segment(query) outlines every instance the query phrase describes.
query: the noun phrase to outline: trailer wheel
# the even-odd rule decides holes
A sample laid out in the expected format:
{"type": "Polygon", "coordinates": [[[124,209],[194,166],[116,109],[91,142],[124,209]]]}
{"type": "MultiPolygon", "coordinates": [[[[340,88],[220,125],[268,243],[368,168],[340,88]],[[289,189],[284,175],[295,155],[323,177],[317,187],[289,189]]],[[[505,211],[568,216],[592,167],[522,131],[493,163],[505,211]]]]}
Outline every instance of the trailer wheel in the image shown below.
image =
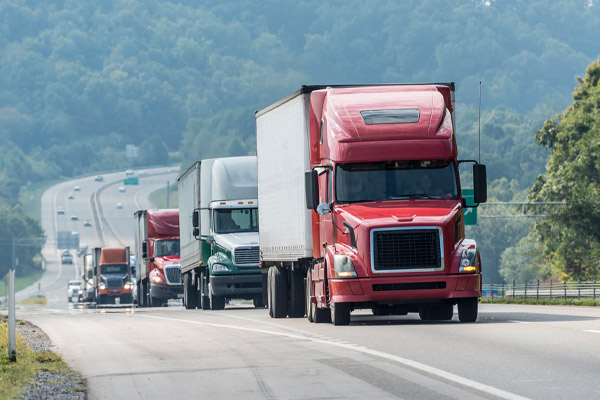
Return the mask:
{"type": "Polygon", "coordinates": [[[268,312],[270,317],[273,318],[273,295],[272,297],[273,273],[274,269],[275,268],[271,267],[267,269],[267,288],[266,286],[267,294],[267,304],[268,312]]]}
{"type": "Polygon", "coordinates": [[[304,317],[305,312],[305,308],[304,277],[300,268],[295,270],[289,270],[290,276],[290,301],[289,305],[288,314],[290,318],[300,318],[304,317]]]}
{"type": "Polygon", "coordinates": [[[305,311],[308,321],[312,323],[314,322],[314,311],[315,305],[311,302],[312,288],[312,282],[311,269],[309,268],[307,272],[306,281],[305,294],[306,298],[305,303],[305,311]]]}
{"type": "Polygon", "coordinates": [[[272,292],[271,296],[272,304],[272,318],[285,318],[287,315],[288,298],[287,287],[286,270],[280,266],[270,268],[273,270],[270,288],[272,292]]]}
{"type": "Polygon", "coordinates": [[[203,271],[200,275],[200,288],[199,292],[200,300],[200,308],[203,310],[209,310],[210,308],[210,299],[208,295],[206,294],[207,290],[207,286],[205,282],[205,272],[203,271]]]}
{"type": "Polygon", "coordinates": [[[459,321],[464,323],[473,322],[477,321],[478,309],[478,297],[470,298],[461,299],[458,303],[458,313],[459,321]]]}
{"type": "Polygon", "coordinates": [[[331,319],[333,324],[337,326],[338,325],[349,325],[350,321],[350,316],[351,310],[350,303],[337,303],[331,302],[330,305],[331,319]]]}
{"type": "Polygon", "coordinates": [[[184,276],[184,305],[186,309],[195,309],[197,306],[197,294],[191,278],[191,273],[185,273],[184,276]]]}

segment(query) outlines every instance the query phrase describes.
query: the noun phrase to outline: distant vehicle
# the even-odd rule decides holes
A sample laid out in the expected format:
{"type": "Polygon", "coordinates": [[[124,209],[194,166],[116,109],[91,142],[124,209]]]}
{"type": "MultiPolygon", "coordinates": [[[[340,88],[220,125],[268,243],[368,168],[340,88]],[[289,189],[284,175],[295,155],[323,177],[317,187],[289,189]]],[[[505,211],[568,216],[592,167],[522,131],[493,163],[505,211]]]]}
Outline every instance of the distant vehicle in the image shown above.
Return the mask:
{"type": "Polygon", "coordinates": [[[74,199],[74,197],[73,193],[69,193],[68,197],[66,198],[70,199],[74,199]]]}
{"type": "Polygon", "coordinates": [[[94,261],[93,284],[95,291],[95,297],[97,305],[108,304],[115,304],[116,297],[120,297],[120,304],[133,304],[131,276],[129,261],[129,247],[117,247],[115,248],[93,248],[93,255],[94,261]]]}
{"type": "Polygon", "coordinates": [[[63,207],[58,207],[57,210],[57,214],[60,215],[64,215],[65,213],[65,211],[63,207]]]}
{"type": "Polygon", "coordinates": [[[147,172],[145,171],[140,171],[139,173],[138,171],[138,176],[141,176],[139,177],[147,175],[147,172]]]}
{"type": "Polygon", "coordinates": [[[70,251],[66,249],[64,251],[63,249],[62,255],[70,255],[70,251]]]}
{"type": "Polygon", "coordinates": [[[61,263],[64,264],[73,264],[73,259],[71,254],[63,254],[61,257],[61,263]]]}
{"type": "Polygon", "coordinates": [[[91,227],[92,225],[90,220],[88,219],[86,219],[84,223],[84,227],[91,227]]]}
{"type": "Polygon", "coordinates": [[[81,286],[82,282],[77,280],[70,280],[68,284],[68,302],[73,302],[73,298],[74,299],[80,300],[79,299],[82,293],[82,289],[81,286]]]}
{"type": "Polygon", "coordinates": [[[122,209],[123,207],[123,206],[121,202],[120,202],[116,204],[116,208],[118,209],[122,209]]]}
{"type": "Polygon", "coordinates": [[[74,213],[72,215],[71,213],[70,219],[76,221],[74,220],[78,220],[78,215],[74,213]]]}
{"type": "Polygon", "coordinates": [[[88,249],[88,244],[84,243],[80,243],[79,246],[78,253],[77,253],[79,257],[80,257],[86,253],[88,249]]]}
{"type": "Polygon", "coordinates": [[[125,192],[126,190],[127,189],[123,186],[121,186],[118,188],[119,192],[125,192]]]}
{"type": "Polygon", "coordinates": [[[134,172],[131,170],[126,170],[125,172],[126,176],[129,176],[134,175],[134,172]]]}
{"type": "Polygon", "coordinates": [[[75,186],[73,190],[76,191],[80,191],[80,189],[81,191],[80,186],[75,186]]]}
{"type": "Polygon", "coordinates": [[[99,175],[98,175],[94,177],[94,180],[97,182],[102,182],[103,180],[103,176],[99,175]]]}

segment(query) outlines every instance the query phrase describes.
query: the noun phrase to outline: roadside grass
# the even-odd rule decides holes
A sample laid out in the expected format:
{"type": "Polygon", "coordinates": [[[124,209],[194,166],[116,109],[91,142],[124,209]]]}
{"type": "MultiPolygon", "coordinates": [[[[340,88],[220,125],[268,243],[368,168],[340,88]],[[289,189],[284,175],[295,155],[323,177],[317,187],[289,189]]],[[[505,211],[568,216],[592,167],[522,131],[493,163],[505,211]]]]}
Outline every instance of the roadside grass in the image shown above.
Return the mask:
{"type": "Polygon", "coordinates": [[[39,371],[44,370],[57,373],[71,370],[58,354],[48,351],[44,351],[36,354],[29,346],[27,346],[23,337],[17,333],[16,335],[17,355],[17,362],[8,362],[8,329],[7,316],[2,315],[0,321],[0,398],[5,399],[10,399],[18,397],[22,390],[25,383],[32,381],[39,371]]]}
{"type": "Polygon", "coordinates": [[[178,194],[177,185],[170,185],[170,189],[169,204],[167,208],[167,191],[166,187],[157,190],[153,192],[149,195],[149,199],[152,204],[157,208],[161,209],[168,208],[178,208],[178,194]]]}
{"type": "MultiPolygon", "coordinates": [[[[15,293],[30,286],[40,279],[44,271],[40,269],[41,270],[37,270],[29,271],[24,275],[15,277],[15,293]]],[[[8,285],[4,281],[0,281],[0,297],[8,295],[8,285]]]]}
{"type": "Polygon", "coordinates": [[[60,178],[41,182],[37,182],[21,188],[19,195],[19,200],[25,213],[36,221],[41,222],[41,197],[45,190],[51,186],[66,180],[68,178],[60,178]]]}
{"type": "Polygon", "coordinates": [[[17,303],[17,304],[24,305],[47,305],[48,302],[46,297],[44,296],[39,297],[35,296],[32,296],[18,302],[17,303]]]}
{"type": "Polygon", "coordinates": [[[537,305],[561,305],[584,306],[600,306],[600,295],[598,299],[588,298],[577,299],[575,298],[542,298],[538,299],[526,298],[484,298],[480,299],[480,303],[487,304],[514,304],[537,305]]]}

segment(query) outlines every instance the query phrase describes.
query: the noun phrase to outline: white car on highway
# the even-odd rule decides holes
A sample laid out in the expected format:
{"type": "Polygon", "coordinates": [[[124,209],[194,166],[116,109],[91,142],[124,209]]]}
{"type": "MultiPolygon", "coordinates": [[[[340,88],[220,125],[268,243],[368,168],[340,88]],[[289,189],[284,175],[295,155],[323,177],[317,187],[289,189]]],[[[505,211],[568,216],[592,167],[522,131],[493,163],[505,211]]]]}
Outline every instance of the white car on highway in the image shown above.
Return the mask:
{"type": "Polygon", "coordinates": [[[77,302],[82,292],[81,285],[81,281],[75,280],[71,280],[68,284],[68,302],[73,302],[74,298],[76,303],[77,302]]]}

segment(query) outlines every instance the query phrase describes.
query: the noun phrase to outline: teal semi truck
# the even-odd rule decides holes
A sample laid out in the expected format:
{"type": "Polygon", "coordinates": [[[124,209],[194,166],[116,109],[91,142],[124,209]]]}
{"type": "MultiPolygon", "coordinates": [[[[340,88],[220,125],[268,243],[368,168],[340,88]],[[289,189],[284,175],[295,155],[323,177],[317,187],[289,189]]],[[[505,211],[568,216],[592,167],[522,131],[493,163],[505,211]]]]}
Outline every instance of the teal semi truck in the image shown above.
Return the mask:
{"type": "Polygon", "coordinates": [[[264,307],[262,296],[262,278],[259,264],[257,163],[256,156],[205,159],[193,165],[178,178],[180,233],[181,268],[184,290],[183,302],[187,310],[196,308],[217,310],[224,309],[227,299],[243,299],[252,300],[255,307],[264,307]]]}

